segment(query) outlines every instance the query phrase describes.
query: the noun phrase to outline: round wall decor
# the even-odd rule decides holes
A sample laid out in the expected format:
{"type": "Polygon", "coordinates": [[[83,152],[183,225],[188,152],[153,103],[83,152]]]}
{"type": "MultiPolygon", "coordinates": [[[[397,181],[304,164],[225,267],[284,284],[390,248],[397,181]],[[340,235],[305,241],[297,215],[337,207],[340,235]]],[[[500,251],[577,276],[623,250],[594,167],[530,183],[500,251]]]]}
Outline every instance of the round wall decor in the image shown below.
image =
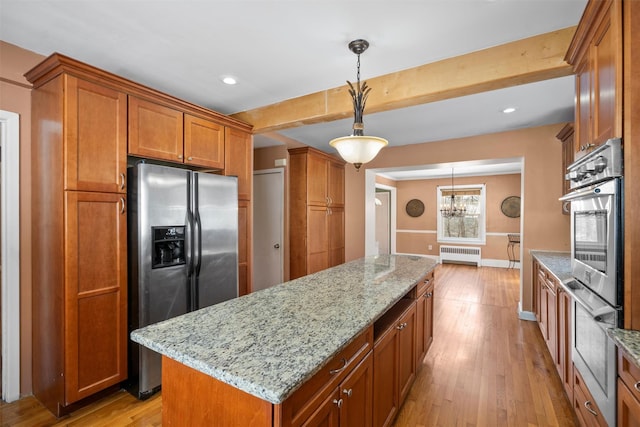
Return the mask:
{"type": "Polygon", "coordinates": [[[418,199],[413,199],[406,203],[406,211],[409,216],[413,217],[417,217],[421,216],[424,212],[424,206],[423,202],[418,199]]]}
{"type": "Polygon", "coordinates": [[[516,218],[520,217],[521,204],[521,200],[519,196],[509,196],[502,201],[501,208],[502,213],[506,216],[512,218],[516,218]]]}

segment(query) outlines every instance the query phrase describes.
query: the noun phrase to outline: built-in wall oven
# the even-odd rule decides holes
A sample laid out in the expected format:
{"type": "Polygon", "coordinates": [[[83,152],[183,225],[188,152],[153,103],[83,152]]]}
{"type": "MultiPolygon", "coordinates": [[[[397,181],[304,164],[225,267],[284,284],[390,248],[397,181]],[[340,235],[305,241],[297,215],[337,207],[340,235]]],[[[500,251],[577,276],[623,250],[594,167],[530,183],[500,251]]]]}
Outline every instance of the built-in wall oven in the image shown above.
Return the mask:
{"type": "MultiPolygon", "coordinates": [[[[572,359],[602,414],[610,427],[616,425],[616,355],[615,344],[607,335],[608,328],[622,327],[623,282],[622,161],[621,141],[614,138],[569,166],[566,178],[571,180],[571,192],[560,199],[571,203],[571,263],[573,279],[564,286],[572,296],[572,359]]],[[[591,413],[597,412],[591,401],[582,402],[591,413]]]]}

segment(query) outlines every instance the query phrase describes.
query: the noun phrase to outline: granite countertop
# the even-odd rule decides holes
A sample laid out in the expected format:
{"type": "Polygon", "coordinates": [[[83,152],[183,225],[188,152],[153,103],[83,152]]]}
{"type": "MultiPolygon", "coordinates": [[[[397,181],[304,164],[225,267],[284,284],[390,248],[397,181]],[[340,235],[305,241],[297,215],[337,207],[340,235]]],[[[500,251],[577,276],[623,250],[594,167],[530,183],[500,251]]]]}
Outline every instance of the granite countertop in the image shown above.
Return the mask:
{"type": "Polygon", "coordinates": [[[623,350],[632,361],[640,368],[640,331],[614,328],[608,330],[608,335],[615,342],[619,349],[623,350]]]}
{"type": "Polygon", "coordinates": [[[383,255],[375,257],[366,257],[235,299],[139,329],[131,333],[132,340],[136,342],[212,377],[274,404],[281,403],[360,333],[382,315],[411,289],[422,276],[435,268],[437,261],[429,257],[393,255],[383,255]]]}
{"type": "Polygon", "coordinates": [[[571,254],[568,252],[557,252],[549,251],[531,250],[530,253],[536,259],[563,284],[573,279],[571,268],[571,254]]]}

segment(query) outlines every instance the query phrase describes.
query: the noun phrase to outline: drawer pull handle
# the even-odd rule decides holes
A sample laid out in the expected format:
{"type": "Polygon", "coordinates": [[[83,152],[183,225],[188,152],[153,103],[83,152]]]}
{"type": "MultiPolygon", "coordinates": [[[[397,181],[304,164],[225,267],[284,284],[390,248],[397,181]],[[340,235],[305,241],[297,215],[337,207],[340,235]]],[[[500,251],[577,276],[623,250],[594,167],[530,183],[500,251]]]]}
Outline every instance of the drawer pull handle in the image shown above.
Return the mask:
{"type": "Polygon", "coordinates": [[[584,404],[585,408],[592,414],[595,416],[599,415],[598,414],[595,410],[592,409],[592,405],[591,401],[585,401],[584,404]]]}
{"type": "Polygon", "coordinates": [[[634,384],[634,388],[639,392],[640,392],[640,381],[639,381],[634,384]]]}
{"type": "Polygon", "coordinates": [[[125,189],[126,179],[126,177],[124,173],[120,173],[120,189],[125,189]]]}
{"type": "Polygon", "coordinates": [[[332,375],[342,372],[346,367],[347,365],[347,360],[344,358],[341,359],[343,366],[339,368],[331,370],[328,372],[332,375]]]}
{"type": "Polygon", "coordinates": [[[347,397],[351,397],[352,393],[352,389],[351,388],[349,389],[343,389],[342,393],[347,395],[347,397]]]}
{"type": "Polygon", "coordinates": [[[120,199],[120,203],[121,207],[120,209],[120,213],[123,214],[126,212],[126,205],[125,200],[122,196],[120,199]]]}
{"type": "Polygon", "coordinates": [[[335,399],[334,398],[333,403],[337,405],[338,408],[342,408],[341,407],[343,403],[343,399],[335,399]]]}

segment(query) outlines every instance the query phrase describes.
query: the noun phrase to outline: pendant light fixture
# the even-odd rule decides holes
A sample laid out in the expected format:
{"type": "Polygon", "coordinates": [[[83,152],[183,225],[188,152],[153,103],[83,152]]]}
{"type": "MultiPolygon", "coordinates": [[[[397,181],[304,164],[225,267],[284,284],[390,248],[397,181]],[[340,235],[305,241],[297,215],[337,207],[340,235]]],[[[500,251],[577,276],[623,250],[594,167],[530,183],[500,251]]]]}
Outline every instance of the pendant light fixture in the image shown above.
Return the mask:
{"type": "Polygon", "coordinates": [[[357,82],[355,88],[351,82],[346,81],[350,88],[349,92],[352,98],[354,109],[354,122],[352,135],[331,140],[330,145],[338,150],[340,156],[347,162],[353,164],[358,172],[362,164],[369,162],[374,159],[380,150],[389,143],[386,139],[378,137],[364,135],[364,131],[363,118],[366,101],[371,88],[367,86],[366,82],[360,83],[360,54],[364,52],[369,47],[369,43],[365,40],[360,39],[350,42],[348,46],[351,51],[357,55],[357,82]]]}
{"type": "Polygon", "coordinates": [[[464,204],[460,205],[456,205],[455,201],[454,180],[454,170],[452,167],[451,182],[452,180],[451,188],[450,203],[448,204],[445,203],[441,205],[440,211],[443,218],[462,217],[466,215],[466,207],[464,204]]]}

